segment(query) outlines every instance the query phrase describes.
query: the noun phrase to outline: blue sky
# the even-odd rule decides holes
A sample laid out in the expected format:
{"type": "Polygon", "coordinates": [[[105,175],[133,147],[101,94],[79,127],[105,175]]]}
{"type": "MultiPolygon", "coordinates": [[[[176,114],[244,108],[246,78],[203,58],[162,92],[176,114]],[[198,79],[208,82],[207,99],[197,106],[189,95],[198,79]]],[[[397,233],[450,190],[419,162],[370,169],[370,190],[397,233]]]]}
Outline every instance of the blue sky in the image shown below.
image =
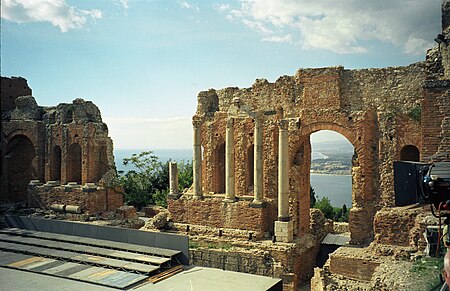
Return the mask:
{"type": "MultiPolygon", "coordinates": [[[[55,105],[61,102],[69,102],[78,97],[91,100],[98,105],[117,148],[189,148],[191,144],[191,116],[195,113],[197,92],[211,88],[219,89],[227,86],[248,87],[258,78],[265,78],[272,82],[282,75],[293,75],[299,67],[320,67],[342,65],[347,68],[400,66],[424,60],[426,49],[434,46],[433,39],[440,31],[440,0],[381,0],[377,1],[355,0],[332,1],[328,0],[305,1],[277,0],[218,1],[162,0],[98,0],[94,1],[70,0],[2,0],[1,51],[1,72],[3,76],[21,76],[27,78],[39,105],[55,105]]],[[[335,135],[322,134],[332,140],[335,135]]]]}

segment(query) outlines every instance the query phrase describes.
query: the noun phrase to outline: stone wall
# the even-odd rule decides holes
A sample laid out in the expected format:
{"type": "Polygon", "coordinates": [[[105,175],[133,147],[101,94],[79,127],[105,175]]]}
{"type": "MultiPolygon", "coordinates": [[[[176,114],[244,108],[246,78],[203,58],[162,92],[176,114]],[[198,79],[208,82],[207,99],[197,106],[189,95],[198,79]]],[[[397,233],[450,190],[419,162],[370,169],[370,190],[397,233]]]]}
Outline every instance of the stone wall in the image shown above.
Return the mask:
{"type": "Polygon", "coordinates": [[[189,252],[190,258],[190,263],[197,266],[202,266],[221,269],[231,271],[241,272],[264,276],[274,277],[274,263],[273,258],[269,256],[269,254],[263,252],[259,254],[240,252],[228,250],[223,250],[203,248],[191,248],[189,252]]]}
{"type": "Polygon", "coordinates": [[[370,282],[373,274],[375,270],[381,263],[374,257],[364,255],[358,256],[358,253],[361,253],[362,249],[341,248],[336,251],[330,255],[330,261],[329,269],[331,273],[354,279],[364,281],[370,282]]]}
{"type": "MultiPolygon", "coordinates": [[[[353,213],[349,216],[353,242],[369,241],[372,236],[372,219],[377,209],[394,204],[393,181],[393,161],[399,159],[402,148],[410,144],[421,150],[422,145],[420,121],[411,117],[411,112],[421,106],[423,94],[422,84],[426,75],[424,63],[417,63],[410,66],[378,69],[347,70],[342,67],[311,69],[299,69],[294,76],[281,76],[274,84],[262,79],[256,81],[250,89],[229,88],[202,92],[198,94],[198,106],[195,119],[201,121],[201,138],[203,150],[202,171],[202,190],[205,195],[213,193],[220,194],[225,193],[225,160],[224,156],[226,119],[234,118],[235,192],[238,197],[252,196],[252,160],[251,151],[253,146],[255,118],[261,119],[263,131],[263,199],[276,199],[278,195],[278,122],[283,119],[289,121],[289,194],[290,208],[289,213],[294,225],[294,237],[308,232],[309,214],[309,172],[311,151],[308,136],[319,130],[334,130],[344,135],[355,147],[357,165],[354,169],[353,202],[353,213]],[[240,105],[233,104],[237,99],[240,105]]],[[[175,213],[174,220],[180,220],[175,213]]],[[[223,219],[228,215],[220,214],[223,219]]]]}
{"type": "Polygon", "coordinates": [[[92,183],[98,183],[106,187],[111,187],[115,185],[116,171],[113,153],[113,145],[108,133],[107,125],[102,122],[100,111],[96,105],[80,98],[73,100],[71,104],[62,103],[56,106],[46,107],[39,106],[33,96],[25,78],[11,78],[1,77],[1,83],[2,89],[1,93],[2,111],[1,134],[1,152],[0,201],[11,202],[25,201],[27,197],[27,186],[30,180],[38,180],[42,182],[55,181],[62,183],[75,182],[79,184],[92,183]]]}
{"type": "Polygon", "coordinates": [[[177,223],[189,224],[207,226],[218,228],[225,228],[247,230],[255,231],[254,236],[262,238],[265,232],[273,232],[273,220],[276,216],[276,210],[273,202],[268,202],[262,207],[252,207],[251,201],[243,200],[233,203],[224,203],[222,197],[215,197],[202,200],[191,200],[183,198],[177,200],[169,199],[168,203],[171,215],[177,223]]]}
{"type": "MultiPolygon", "coordinates": [[[[352,206],[349,217],[349,228],[352,243],[363,244],[373,242],[369,248],[345,247],[332,255],[326,273],[368,282],[379,264],[378,255],[410,258],[411,253],[424,248],[423,233],[427,224],[434,223],[429,217],[418,213],[424,210],[395,208],[393,164],[397,160],[422,161],[450,161],[450,44],[445,43],[450,39],[448,18],[450,5],[447,0],[442,5],[442,42],[428,51],[425,61],[402,67],[350,70],[339,67],[300,69],[292,76],[282,76],[272,84],[264,79],[257,80],[251,87],[242,89],[234,87],[200,92],[195,117],[195,132],[200,131],[203,151],[201,185],[196,184],[202,193],[188,191],[177,201],[169,202],[169,208],[174,220],[186,222],[193,216],[191,222],[205,226],[222,227],[226,225],[242,229],[252,229],[251,221],[258,226],[276,222],[288,228],[293,225],[292,249],[283,251],[291,255],[292,261],[273,250],[269,255],[286,268],[282,274],[296,283],[304,273],[299,269],[303,267],[311,273],[313,266],[300,265],[296,262],[314,261],[310,253],[292,251],[310,234],[309,221],[309,173],[311,153],[310,135],[320,130],[332,130],[342,134],[351,142],[355,150],[352,171],[352,206]],[[269,213],[277,211],[280,216],[264,217],[264,213],[237,214],[236,209],[243,209],[255,194],[251,186],[253,157],[251,150],[255,139],[256,127],[260,121],[263,129],[263,146],[262,163],[263,167],[262,200],[276,202],[269,213]],[[284,160],[283,134],[286,123],[288,132],[288,217],[281,215],[286,205],[283,177],[286,171],[281,171],[284,160]],[[234,180],[231,191],[236,193],[237,201],[220,202],[226,197],[225,182],[234,180]],[[235,150],[227,169],[229,174],[225,178],[225,148],[235,150]],[[241,226],[234,226],[238,215],[243,218],[241,226]],[[418,155],[404,155],[410,150],[418,155]],[[235,139],[229,138],[230,127],[235,139]]],[[[323,270],[318,270],[313,285],[326,290],[323,270]]]]}
{"type": "Polygon", "coordinates": [[[269,243],[248,242],[240,247],[235,247],[239,242],[235,240],[231,241],[224,238],[220,240],[216,239],[212,243],[202,239],[202,246],[191,247],[196,244],[191,238],[190,258],[191,263],[198,266],[212,267],[227,270],[274,277],[282,279],[283,285],[283,290],[297,290],[299,283],[309,280],[312,276],[316,256],[319,250],[318,246],[314,243],[315,239],[309,235],[305,235],[300,243],[294,244],[288,244],[280,245],[269,243]]]}
{"type": "Polygon", "coordinates": [[[3,118],[3,114],[11,111],[15,109],[15,99],[20,96],[27,96],[32,95],[32,90],[28,85],[26,79],[19,77],[10,77],[12,78],[1,77],[1,104],[2,120],[3,118]]]}
{"type": "Polygon", "coordinates": [[[113,211],[123,205],[123,194],[120,188],[106,188],[99,186],[92,185],[83,187],[79,186],[64,185],[60,186],[36,185],[30,185],[28,195],[29,207],[38,207],[46,209],[49,209],[52,204],[72,205],[81,206],[82,210],[90,214],[95,214],[109,211],[113,211]]]}
{"type": "Polygon", "coordinates": [[[433,217],[428,207],[420,207],[416,208],[402,207],[388,208],[378,211],[374,220],[374,233],[375,231],[374,245],[385,245],[405,247],[409,247],[413,251],[424,251],[426,244],[426,242],[423,236],[428,225],[437,225],[437,219],[433,217]]]}

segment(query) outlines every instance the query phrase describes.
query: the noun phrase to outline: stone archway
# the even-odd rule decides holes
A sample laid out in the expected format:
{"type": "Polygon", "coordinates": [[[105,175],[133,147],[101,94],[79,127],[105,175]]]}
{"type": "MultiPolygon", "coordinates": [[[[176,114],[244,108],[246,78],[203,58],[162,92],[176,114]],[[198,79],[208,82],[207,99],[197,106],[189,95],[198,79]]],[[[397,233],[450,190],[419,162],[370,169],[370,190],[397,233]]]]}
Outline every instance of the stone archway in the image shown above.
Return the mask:
{"type": "Polygon", "coordinates": [[[36,154],[35,147],[29,138],[24,135],[19,134],[14,136],[8,141],[5,154],[6,166],[6,171],[8,183],[7,192],[5,196],[6,200],[14,202],[23,201],[27,200],[27,188],[31,179],[36,179],[36,169],[33,168],[32,162],[36,154]]]}
{"type": "Polygon", "coordinates": [[[76,182],[81,185],[82,179],[82,152],[81,147],[78,143],[74,143],[69,147],[68,156],[68,168],[67,172],[68,182],[76,182]]]}
{"type": "Polygon", "coordinates": [[[400,154],[400,160],[405,161],[410,161],[419,162],[420,160],[420,152],[418,148],[416,146],[412,145],[406,145],[401,149],[400,154]]]}
{"type": "Polygon", "coordinates": [[[355,159],[352,166],[352,207],[349,217],[349,227],[352,239],[358,242],[363,241],[371,236],[371,232],[367,233],[361,233],[366,230],[359,230],[362,224],[366,225],[366,228],[370,229],[373,222],[373,215],[371,206],[374,202],[363,192],[373,186],[370,183],[370,177],[365,177],[367,173],[373,172],[373,169],[367,169],[372,164],[369,156],[364,151],[363,139],[358,136],[359,130],[353,126],[342,126],[334,123],[318,122],[303,127],[290,138],[294,143],[291,147],[290,153],[291,157],[290,184],[292,193],[297,196],[298,210],[298,230],[300,234],[304,232],[309,222],[309,215],[310,199],[309,195],[310,185],[310,172],[309,174],[311,154],[310,135],[315,132],[322,130],[329,130],[334,131],[342,135],[353,145],[355,152],[355,159]],[[363,157],[361,162],[360,157],[363,157]]]}

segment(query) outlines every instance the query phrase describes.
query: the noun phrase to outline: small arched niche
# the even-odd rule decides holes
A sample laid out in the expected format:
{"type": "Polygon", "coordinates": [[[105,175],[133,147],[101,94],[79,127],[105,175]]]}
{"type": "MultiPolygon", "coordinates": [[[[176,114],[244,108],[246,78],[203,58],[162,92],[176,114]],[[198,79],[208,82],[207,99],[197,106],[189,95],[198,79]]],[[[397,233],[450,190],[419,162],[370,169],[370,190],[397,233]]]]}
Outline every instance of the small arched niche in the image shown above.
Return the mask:
{"type": "Polygon", "coordinates": [[[420,152],[418,148],[416,146],[412,145],[407,145],[403,147],[400,152],[400,160],[405,161],[410,161],[419,162],[420,160],[420,152]]]}

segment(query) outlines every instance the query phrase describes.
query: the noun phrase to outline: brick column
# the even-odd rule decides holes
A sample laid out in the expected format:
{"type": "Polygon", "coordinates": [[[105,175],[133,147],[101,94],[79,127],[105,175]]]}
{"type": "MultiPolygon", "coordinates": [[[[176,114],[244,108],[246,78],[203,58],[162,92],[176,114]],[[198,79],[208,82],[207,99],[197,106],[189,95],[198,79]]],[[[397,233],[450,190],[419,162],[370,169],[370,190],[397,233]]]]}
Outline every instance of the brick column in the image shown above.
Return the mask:
{"type": "Polygon", "coordinates": [[[289,171],[288,150],[289,146],[288,133],[288,120],[280,120],[279,125],[279,144],[278,167],[278,221],[275,222],[275,235],[277,241],[290,242],[293,240],[293,225],[291,220],[290,222],[289,211],[289,171]]]}
{"type": "Polygon", "coordinates": [[[193,170],[194,198],[198,199],[202,199],[202,163],[201,142],[201,133],[200,126],[201,122],[198,120],[193,120],[193,170]]]}
{"type": "Polygon", "coordinates": [[[262,164],[263,157],[262,148],[262,134],[261,121],[260,117],[255,118],[254,137],[254,195],[254,199],[252,204],[261,204],[262,202],[263,173],[262,164]]]}
{"type": "Polygon", "coordinates": [[[234,137],[234,122],[233,118],[228,118],[226,128],[226,150],[225,173],[226,181],[225,198],[224,202],[233,202],[236,200],[235,195],[235,172],[234,149],[235,144],[234,137]]]}

